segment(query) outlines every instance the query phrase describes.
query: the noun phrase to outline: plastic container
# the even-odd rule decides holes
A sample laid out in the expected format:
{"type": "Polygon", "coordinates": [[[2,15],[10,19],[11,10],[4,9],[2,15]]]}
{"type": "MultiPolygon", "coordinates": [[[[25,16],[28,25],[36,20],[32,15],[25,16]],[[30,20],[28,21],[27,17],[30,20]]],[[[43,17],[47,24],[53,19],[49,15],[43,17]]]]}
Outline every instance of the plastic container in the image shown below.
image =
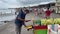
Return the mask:
{"type": "Polygon", "coordinates": [[[47,26],[34,26],[34,34],[47,34],[47,26]]]}

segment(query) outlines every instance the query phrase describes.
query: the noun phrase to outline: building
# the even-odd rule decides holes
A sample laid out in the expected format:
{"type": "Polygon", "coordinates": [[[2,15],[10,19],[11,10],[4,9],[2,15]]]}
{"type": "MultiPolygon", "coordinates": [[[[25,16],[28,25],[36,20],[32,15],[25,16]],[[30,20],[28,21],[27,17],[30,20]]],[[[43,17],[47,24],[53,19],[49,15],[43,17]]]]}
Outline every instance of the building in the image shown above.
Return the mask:
{"type": "Polygon", "coordinates": [[[56,0],[56,5],[55,3],[56,9],[56,13],[60,13],[60,0],[56,0]]]}

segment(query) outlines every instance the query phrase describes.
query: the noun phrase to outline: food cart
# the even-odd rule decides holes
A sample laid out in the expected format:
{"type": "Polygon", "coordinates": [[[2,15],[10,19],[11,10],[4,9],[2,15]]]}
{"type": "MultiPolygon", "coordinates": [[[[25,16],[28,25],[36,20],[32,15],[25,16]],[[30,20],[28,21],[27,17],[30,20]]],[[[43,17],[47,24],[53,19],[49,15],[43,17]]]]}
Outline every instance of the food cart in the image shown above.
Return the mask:
{"type": "Polygon", "coordinates": [[[55,24],[60,24],[60,18],[53,18],[55,19],[51,18],[49,19],[45,19],[37,20],[33,20],[33,26],[30,26],[30,29],[33,29],[33,33],[35,34],[50,34],[51,30],[48,30],[48,25],[52,25],[53,26],[52,30],[53,29],[55,24]],[[50,33],[48,33],[48,32],[49,32],[50,33]]]}

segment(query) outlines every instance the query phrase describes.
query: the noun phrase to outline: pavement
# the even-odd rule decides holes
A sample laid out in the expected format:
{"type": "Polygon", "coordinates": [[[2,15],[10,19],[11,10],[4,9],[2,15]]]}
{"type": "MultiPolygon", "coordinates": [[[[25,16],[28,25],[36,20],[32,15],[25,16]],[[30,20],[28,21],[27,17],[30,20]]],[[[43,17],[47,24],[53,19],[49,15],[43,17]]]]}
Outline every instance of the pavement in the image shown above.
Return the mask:
{"type": "MultiPolygon", "coordinates": [[[[12,22],[8,22],[7,25],[8,23],[7,27],[0,31],[0,34],[15,34],[15,25],[14,21],[12,22]]],[[[39,20],[45,17],[44,14],[44,13],[37,16],[33,13],[28,14],[26,15],[26,19],[31,20],[31,19],[38,20],[39,20]]],[[[21,34],[33,34],[33,30],[31,30],[27,31],[27,27],[26,29],[23,25],[22,27],[21,34]]],[[[59,18],[60,16],[59,14],[52,13],[51,16],[51,18],[59,18]]],[[[26,23],[27,26],[32,25],[33,25],[33,22],[31,21],[26,23]]]]}

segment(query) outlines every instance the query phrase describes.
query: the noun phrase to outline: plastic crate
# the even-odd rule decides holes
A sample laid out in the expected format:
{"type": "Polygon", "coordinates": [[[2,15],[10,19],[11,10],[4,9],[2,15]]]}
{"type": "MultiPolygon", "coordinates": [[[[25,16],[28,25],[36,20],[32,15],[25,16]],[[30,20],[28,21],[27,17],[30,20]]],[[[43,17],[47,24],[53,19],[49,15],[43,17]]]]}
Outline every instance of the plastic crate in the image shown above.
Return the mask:
{"type": "Polygon", "coordinates": [[[47,34],[47,26],[34,26],[34,34],[47,34]]]}
{"type": "Polygon", "coordinates": [[[41,20],[34,20],[33,22],[34,24],[38,24],[41,25],[41,20]]]}

